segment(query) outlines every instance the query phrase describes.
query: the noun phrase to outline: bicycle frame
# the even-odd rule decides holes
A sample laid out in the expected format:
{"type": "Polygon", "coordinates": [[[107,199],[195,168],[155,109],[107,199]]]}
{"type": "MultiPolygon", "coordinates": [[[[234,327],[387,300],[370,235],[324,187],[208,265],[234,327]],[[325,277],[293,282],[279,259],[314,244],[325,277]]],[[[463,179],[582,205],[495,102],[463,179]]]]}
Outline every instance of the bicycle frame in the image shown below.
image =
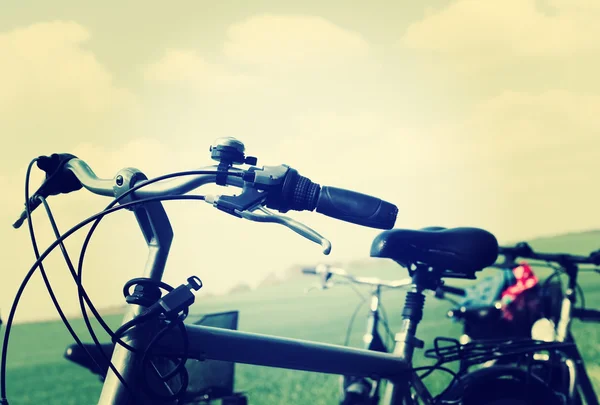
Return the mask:
{"type": "MultiPolygon", "coordinates": [[[[196,325],[185,325],[190,341],[188,355],[196,359],[209,359],[272,367],[332,374],[349,374],[364,377],[394,379],[403,378],[410,366],[402,359],[388,354],[341,346],[239,331],[196,325]]],[[[173,332],[172,336],[167,337],[165,342],[159,344],[156,353],[161,356],[176,357],[182,354],[181,342],[177,343],[177,333],[173,332]]]]}
{"type": "MultiPolygon", "coordinates": [[[[397,336],[397,346],[394,354],[390,354],[327,344],[200,326],[186,325],[189,336],[189,358],[222,360],[256,365],[324,373],[353,375],[385,379],[393,383],[388,384],[389,397],[383,401],[384,405],[412,404],[409,387],[413,385],[419,397],[427,404],[432,403],[432,396],[411,369],[414,336],[417,324],[404,319],[402,332],[397,336]]],[[[166,213],[161,203],[155,202],[135,208],[134,213],[150,251],[143,276],[159,281],[162,276],[173,236],[173,232],[166,213]]],[[[117,343],[111,361],[130,387],[146,405],[174,404],[149,395],[136,381],[141,371],[138,356],[117,343]]],[[[122,405],[131,403],[129,392],[109,368],[100,397],[99,405],[122,405]]],[[[133,347],[144,347],[160,327],[157,321],[137,326],[122,339],[133,347]]],[[[175,335],[161,340],[162,355],[175,357],[181,354],[181,343],[175,335]]],[[[129,305],[123,324],[138,315],[143,308],[136,305],[129,305]]],[[[165,383],[157,380],[164,388],[165,392],[170,392],[165,383]]]]}

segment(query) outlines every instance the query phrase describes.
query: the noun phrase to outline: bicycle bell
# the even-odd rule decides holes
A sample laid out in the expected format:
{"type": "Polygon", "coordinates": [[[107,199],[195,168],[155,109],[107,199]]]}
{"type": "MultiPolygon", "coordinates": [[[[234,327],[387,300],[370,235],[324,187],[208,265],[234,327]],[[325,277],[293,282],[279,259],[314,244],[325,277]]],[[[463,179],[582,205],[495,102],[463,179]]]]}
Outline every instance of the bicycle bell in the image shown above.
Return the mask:
{"type": "Polygon", "coordinates": [[[215,142],[210,146],[211,158],[222,164],[229,166],[236,164],[242,164],[257,165],[257,157],[245,156],[245,147],[242,142],[232,137],[222,137],[215,140],[215,142]]]}

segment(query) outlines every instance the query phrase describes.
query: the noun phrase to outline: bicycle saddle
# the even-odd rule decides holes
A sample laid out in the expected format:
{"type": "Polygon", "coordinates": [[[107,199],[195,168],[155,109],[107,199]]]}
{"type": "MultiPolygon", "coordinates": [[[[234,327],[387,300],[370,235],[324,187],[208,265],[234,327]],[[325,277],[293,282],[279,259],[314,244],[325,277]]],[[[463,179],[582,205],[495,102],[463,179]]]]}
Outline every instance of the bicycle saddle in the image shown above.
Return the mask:
{"type": "Polygon", "coordinates": [[[496,260],[498,255],[498,243],[494,235],[482,229],[466,227],[453,228],[432,227],[419,230],[395,229],[382,232],[374,240],[371,247],[370,257],[390,258],[403,266],[408,267],[414,264],[427,266],[439,270],[463,273],[473,273],[493,264],[496,260]]]}

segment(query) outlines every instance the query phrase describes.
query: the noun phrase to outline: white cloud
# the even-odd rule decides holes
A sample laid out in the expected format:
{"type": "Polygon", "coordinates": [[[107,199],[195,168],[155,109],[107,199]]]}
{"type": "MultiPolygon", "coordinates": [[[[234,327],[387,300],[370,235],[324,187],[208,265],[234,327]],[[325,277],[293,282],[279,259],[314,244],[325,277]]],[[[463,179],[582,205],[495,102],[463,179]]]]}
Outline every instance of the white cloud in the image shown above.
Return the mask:
{"type": "Polygon", "coordinates": [[[0,34],[0,89],[0,110],[5,112],[27,105],[34,116],[36,109],[50,108],[60,110],[72,110],[75,106],[77,112],[90,113],[97,113],[116,108],[131,107],[136,101],[130,92],[115,85],[110,74],[98,61],[92,52],[84,48],[91,34],[82,26],[74,22],[56,21],[53,22],[39,23],[0,34]],[[60,98],[60,103],[55,102],[60,98]]]}
{"type": "Polygon", "coordinates": [[[596,21],[600,15],[600,9],[595,1],[554,1],[554,11],[550,13],[542,12],[534,0],[509,0],[496,3],[474,0],[458,0],[443,8],[429,11],[423,19],[409,26],[401,40],[403,46],[423,51],[437,52],[453,58],[453,63],[466,67],[470,65],[483,65],[490,66],[503,62],[515,62],[522,58],[554,57],[558,56],[571,57],[575,54],[600,50],[600,43],[597,39],[600,35],[596,21]]]}
{"type": "Polygon", "coordinates": [[[446,177],[447,184],[458,186],[453,194],[450,186],[448,196],[453,200],[462,194],[461,201],[454,201],[453,216],[465,222],[474,221],[484,227],[488,227],[505,240],[546,234],[600,227],[600,220],[593,203],[600,195],[593,185],[596,152],[600,146],[600,119],[596,113],[600,100],[597,95],[579,94],[562,90],[535,93],[507,91],[478,105],[461,119],[454,123],[445,123],[434,131],[443,133],[456,144],[453,149],[455,163],[452,175],[461,179],[454,181],[446,177]]]}
{"type": "MultiPolygon", "coordinates": [[[[357,33],[343,29],[321,17],[311,16],[265,15],[255,16],[230,26],[227,31],[227,37],[215,62],[208,60],[195,49],[168,49],[161,59],[147,66],[144,70],[146,81],[166,83],[171,88],[181,84],[201,95],[203,91],[220,92],[246,90],[290,93],[288,89],[306,87],[307,81],[317,87],[323,87],[323,82],[315,83],[315,75],[335,72],[335,77],[340,78],[349,72],[361,73],[361,77],[372,76],[378,67],[370,53],[369,44],[357,33]],[[290,80],[290,74],[294,74],[294,80],[290,80]]],[[[324,86],[333,84],[325,82],[324,86]]],[[[334,77],[328,76],[329,81],[334,77]]]]}
{"type": "Polygon", "coordinates": [[[407,175],[415,165],[420,165],[423,161],[423,154],[428,155],[436,165],[449,162],[442,153],[443,148],[439,144],[434,149],[424,130],[402,127],[393,117],[372,111],[363,111],[356,114],[327,112],[295,117],[288,121],[289,131],[281,137],[276,147],[279,154],[298,161],[310,161],[310,169],[317,176],[334,179],[339,178],[339,174],[335,174],[338,167],[346,167],[345,171],[353,174],[340,180],[350,186],[358,181],[365,185],[374,183],[369,180],[373,175],[370,170],[377,171],[379,179],[407,175]]]}
{"type": "Polygon", "coordinates": [[[313,16],[291,16],[265,14],[253,17],[231,26],[228,30],[228,38],[223,47],[223,53],[233,61],[244,64],[259,66],[263,69],[271,71],[296,69],[301,70],[317,70],[332,67],[338,67],[370,58],[369,44],[357,33],[343,29],[321,17],[313,16]]]}
{"type": "Polygon", "coordinates": [[[24,167],[31,158],[40,154],[47,154],[71,148],[74,143],[101,137],[106,140],[113,140],[127,130],[140,111],[136,96],[127,89],[116,84],[111,74],[87,47],[91,34],[87,29],[74,22],[55,21],[35,24],[0,33],[0,129],[5,145],[12,151],[0,162],[0,166],[7,174],[24,167]]]}
{"type": "Polygon", "coordinates": [[[509,159],[521,151],[525,153],[536,151],[546,151],[550,148],[559,148],[563,152],[568,153],[569,148],[576,148],[580,145],[600,142],[600,118],[597,113],[600,105],[600,96],[593,94],[580,94],[562,90],[551,90],[537,93],[506,91],[477,105],[466,119],[453,129],[452,136],[456,141],[473,142],[479,144],[479,158],[483,160],[499,158],[509,159]]]}
{"type": "Polygon", "coordinates": [[[202,58],[195,50],[172,49],[167,51],[163,57],[158,61],[153,63],[145,68],[144,75],[147,80],[159,82],[172,83],[182,82],[189,86],[193,86],[197,90],[204,90],[221,91],[236,90],[257,84],[258,79],[242,73],[236,73],[230,70],[227,66],[209,62],[202,58]]]}

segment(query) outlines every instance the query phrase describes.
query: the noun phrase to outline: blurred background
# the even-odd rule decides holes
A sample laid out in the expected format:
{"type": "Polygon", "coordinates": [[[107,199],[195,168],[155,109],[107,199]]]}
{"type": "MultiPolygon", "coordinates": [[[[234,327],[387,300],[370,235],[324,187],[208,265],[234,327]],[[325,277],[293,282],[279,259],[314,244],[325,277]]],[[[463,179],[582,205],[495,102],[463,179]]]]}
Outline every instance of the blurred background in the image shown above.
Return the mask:
{"type": "MultiPolygon", "coordinates": [[[[600,137],[600,27],[600,3],[592,0],[506,0],[501,2],[466,0],[415,2],[267,1],[88,2],[59,0],[6,2],[0,6],[0,132],[5,152],[0,160],[0,237],[4,244],[0,299],[0,313],[5,321],[18,286],[34,259],[27,229],[14,230],[11,225],[23,208],[25,171],[31,158],[56,152],[71,153],[86,161],[100,177],[111,178],[122,167],[136,167],[150,177],[211,164],[209,146],[218,137],[233,136],[245,143],[247,154],[258,157],[258,165],[288,164],[317,183],[352,189],[394,202],[400,208],[396,228],[478,226],[493,232],[502,244],[530,239],[581,254],[600,247],[600,214],[594,176],[600,137]]],[[[205,282],[194,307],[198,314],[231,307],[240,310],[240,328],[340,343],[356,297],[350,293],[316,292],[322,301],[304,293],[308,281],[297,277],[297,266],[328,262],[345,264],[366,275],[407,276],[404,269],[368,258],[370,243],[378,232],[307,212],[290,214],[333,241],[331,256],[324,257],[318,247],[283,227],[247,222],[194,202],[166,202],[175,233],[164,281],[178,285],[193,273],[205,282]],[[334,308],[309,318],[305,305],[315,305],[334,308]],[[279,311],[281,322],[257,322],[271,311],[279,311]]],[[[38,274],[27,288],[16,316],[15,343],[9,354],[9,389],[15,404],[52,403],[92,404],[101,384],[90,374],[75,378],[79,370],[61,359],[68,337],[38,274]],[[35,379],[48,382],[33,390],[30,385],[35,379]]],[[[146,246],[131,213],[120,212],[106,218],[92,240],[85,262],[84,283],[93,301],[107,313],[118,313],[123,305],[122,285],[141,274],[146,258],[146,246]]],[[[292,372],[278,384],[270,373],[258,381],[241,376],[240,389],[251,390],[257,403],[276,403],[284,391],[289,403],[301,403],[307,384],[302,377],[322,385],[322,378],[292,372]]],[[[62,232],[105,207],[110,201],[84,192],[48,199],[62,232]]],[[[45,261],[49,277],[64,310],[72,318],[80,317],[75,288],[58,250],[45,261]]],[[[32,217],[41,248],[52,242],[52,232],[41,210],[32,217]]],[[[73,256],[77,257],[84,234],[80,232],[66,242],[73,256]]],[[[336,386],[323,387],[323,403],[331,403],[336,386]]],[[[39,185],[43,175],[34,171],[32,187],[39,185]]],[[[449,321],[430,315],[434,326],[449,321]]],[[[598,346],[591,344],[588,355],[598,356],[598,346]]]]}

